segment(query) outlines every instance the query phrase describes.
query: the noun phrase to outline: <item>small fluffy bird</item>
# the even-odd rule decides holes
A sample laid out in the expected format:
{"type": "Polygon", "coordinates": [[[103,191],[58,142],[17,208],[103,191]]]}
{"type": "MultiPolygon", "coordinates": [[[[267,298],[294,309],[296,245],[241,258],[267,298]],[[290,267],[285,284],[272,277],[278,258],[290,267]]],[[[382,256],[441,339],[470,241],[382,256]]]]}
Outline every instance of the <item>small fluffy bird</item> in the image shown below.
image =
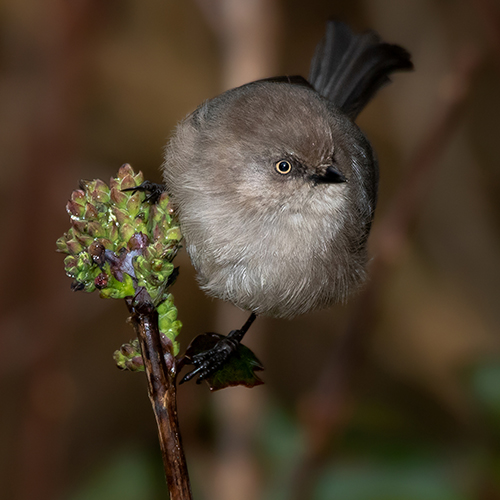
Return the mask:
{"type": "Polygon", "coordinates": [[[344,23],[330,21],[313,57],[308,81],[301,77],[281,77],[256,81],[228,91],[203,103],[179,124],[167,145],[162,169],[166,187],[177,213],[188,253],[196,270],[200,286],[209,295],[227,301],[252,313],[244,328],[232,332],[214,348],[192,359],[196,369],[183,379],[199,375],[199,381],[215,371],[231,353],[257,315],[290,318],[344,300],[364,282],[367,257],[366,246],[377,198],[378,166],[372,147],[354,121],[356,117],[378,90],[387,83],[392,71],[413,69],[409,53],[399,46],[382,42],[374,31],[356,34],[344,23]]]}

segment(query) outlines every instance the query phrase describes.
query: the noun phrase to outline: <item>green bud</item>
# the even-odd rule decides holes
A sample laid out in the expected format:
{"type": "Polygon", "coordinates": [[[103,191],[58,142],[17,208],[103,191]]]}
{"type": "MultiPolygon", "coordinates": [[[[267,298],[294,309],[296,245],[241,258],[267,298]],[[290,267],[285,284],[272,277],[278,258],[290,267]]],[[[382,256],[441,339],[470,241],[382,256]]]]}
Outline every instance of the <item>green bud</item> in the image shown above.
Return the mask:
{"type": "Polygon", "coordinates": [[[110,222],[107,226],[107,238],[112,242],[116,242],[119,236],[119,232],[118,227],[114,222],[110,222]]]}
{"type": "Polygon", "coordinates": [[[133,175],[127,174],[121,179],[120,187],[121,189],[122,190],[136,187],[136,184],[133,175]]]}
{"type": "Polygon", "coordinates": [[[63,236],[59,238],[58,239],[56,242],[57,251],[64,253],[70,253],[68,248],[65,236],[63,236]]]}
{"type": "Polygon", "coordinates": [[[144,177],[142,171],[139,171],[137,174],[133,175],[133,176],[135,183],[136,186],[141,185],[144,181],[144,177]]]}
{"type": "Polygon", "coordinates": [[[81,206],[85,206],[86,200],[86,196],[84,191],[82,190],[75,190],[74,192],[73,190],[71,197],[71,201],[81,206]]]}
{"type": "MultiPolygon", "coordinates": [[[[177,310],[166,286],[174,268],[172,262],[181,241],[181,233],[176,221],[166,193],[162,194],[157,204],[144,203],[145,193],[122,192],[122,189],[133,188],[145,181],[142,172],[135,173],[127,163],[120,168],[116,177],[110,180],[109,187],[102,180],[80,181],[81,188],[73,192],[66,206],[72,226],[56,243],[58,251],[68,254],[64,261],[66,273],[74,280],[73,289],[91,292],[99,288],[100,297],[109,298],[136,297],[136,300],[152,300],[157,307],[161,332],[172,346],[175,355],[179,352],[179,345],[175,340],[182,325],[177,319],[177,310]]],[[[138,343],[137,349],[121,350],[117,363],[123,368],[136,370],[143,369],[138,343]]]]}
{"type": "Polygon", "coordinates": [[[109,202],[110,198],[110,189],[101,179],[97,179],[93,187],[94,189],[90,192],[90,196],[93,201],[97,203],[105,204],[109,202]]]}
{"type": "Polygon", "coordinates": [[[113,356],[115,361],[117,365],[120,369],[125,369],[131,371],[144,371],[144,367],[140,348],[138,338],[129,343],[123,344],[119,350],[115,351],[113,356]]]}
{"type": "Polygon", "coordinates": [[[104,247],[108,250],[113,250],[113,246],[114,246],[112,241],[106,238],[100,238],[100,240],[99,240],[104,247]]]}
{"type": "Polygon", "coordinates": [[[142,203],[140,193],[135,193],[137,194],[132,195],[127,202],[126,206],[129,216],[133,218],[136,217],[139,212],[142,203]]]}
{"type": "Polygon", "coordinates": [[[84,207],[77,203],[71,200],[66,204],[66,209],[68,213],[71,217],[81,217],[84,215],[85,209],[84,207]]]}
{"type": "Polygon", "coordinates": [[[94,237],[84,233],[75,232],[75,238],[82,244],[84,248],[88,247],[94,241],[94,237]]]}
{"type": "Polygon", "coordinates": [[[78,257],[74,255],[68,255],[64,260],[65,269],[67,274],[71,277],[74,278],[75,275],[77,271],[78,257]]]}
{"type": "Polygon", "coordinates": [[[141,232],[146,234],[149,232],[147,226],[142,218],[143,217],[136,217],[134,221],[133,222],[135,230],[135,232],[141,232]]]}
{"type": "Polygon", "coordinates": [[[88,234],[94,238],[99,238],[107,236],[106,231],[99,222],[95,221],[88,223],[88,234]]]}
{"type": "Polygon", "coordinates": [[[112,213],[116,219],[117,223],[119,224],[123,224],[130,221],[130,218],[128,214],[125,210],[120,209],[116,207],[112,207],[112,213]]]}
{"type": "MultiPolygon", "coordinates": [[[[117,178],[121,180],[128,176],[134,177],[135,173],[130,165],[131,164],[126,163],[121,166],[118,171],[117,178]]],[[[136,184],[132,185],[127,187],[134,187],[135,185],[136,184]]]]}
{"type": "Polygon", "coordinates": [[[89,203],[87,203],[85,207],[85,212],[84,216],[87,221],[90,221],[97,220],[98,216],[98,212],[95,206],[89,203]]]}
{"type": "Polygon", "coordinates": [[[182,235],[179,227],[173,227],[175,228],[168,229],[166,233],[166,239],[171,240],[179,241],[182,239],[182,235]]]}
{"type": "Polygon", "coordinates": [[[157,206],[161,209],[166,213],[169,213],[169,197],[167,193],[168,192],[163,192],[160,197],[158,201],[157,206]]]}
{"type": "Polygon", "coordinates": [[[120,190],[122,189],[118,187],[113,187],[110,192],[110,197],[112,202],[116,204],[116,206],[122,209],[126,207],[126,204],[128,200],[128,196],[120,190]]]}
{"type": "Polygon", "coordinates": [[[76,232],[83,233],[87,232],[87,223],[85,220],[81,220],[73,218],[71,222],[72,225],[76,232]]]}
{"type": "Polygon", "coordinates": [[[79,254],[84,248],[82,244],[76,240],[72,239],[74,240],[71,240],[67,241],[67,248],[69,253],[75,255],[79,254]]]}
{"type": "Polygon", "coordinates": [[[119,232],[120,238],[124,241],[128,241],[135,233],[135,228],[131,225],[127,223],[125,223],[119,227],[119,232]]]}

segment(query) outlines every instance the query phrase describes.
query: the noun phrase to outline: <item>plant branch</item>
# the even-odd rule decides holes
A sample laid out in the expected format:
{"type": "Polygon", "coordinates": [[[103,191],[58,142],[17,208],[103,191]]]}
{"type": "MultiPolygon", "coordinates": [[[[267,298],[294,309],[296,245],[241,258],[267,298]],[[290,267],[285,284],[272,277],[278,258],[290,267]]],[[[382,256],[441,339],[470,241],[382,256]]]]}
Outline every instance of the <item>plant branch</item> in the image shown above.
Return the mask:
{"type": "Polygon", "coordinates": [[[192,498],[186,461],[182,444],[177,413],[176,392],[176,379],[177,371],[172,342],[165,336],[160,334],[158,326],[158,313],[152,305],[148,304],[137,305],[132,303],[132,299],[127,299],[127,306],[132,314],[131,319],[139,339],[148,385],[148,392],[157,424],[160,444],[167,482],[171,500],[191,500],[192,498]]]}

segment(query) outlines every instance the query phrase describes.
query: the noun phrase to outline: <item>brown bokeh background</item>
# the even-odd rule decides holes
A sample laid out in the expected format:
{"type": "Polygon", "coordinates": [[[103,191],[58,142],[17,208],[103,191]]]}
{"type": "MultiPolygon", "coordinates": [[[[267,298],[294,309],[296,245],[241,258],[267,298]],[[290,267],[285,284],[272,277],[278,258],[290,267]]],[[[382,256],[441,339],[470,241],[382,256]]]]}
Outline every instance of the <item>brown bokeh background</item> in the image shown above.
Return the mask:
{"type": "MultiPolygon", "coordinates": [[[[155,427],[143,375],[117,371],[111,353],[134,335],[122,303],[70,291],[55,241],[69,226],[64,206],[80,178],[110,178],[125,161],[158,182],[163,145],[177,122],[204,100],[226,89],[257,78],[285,74],[307,74],[310,57],[329,17],[340,18],[358,30],[373,28],[387,41],[400,43],[412,53],[416,72],[396,75],[358,119],[378,153],[381,169],[380,199],[372,241],[372,279],[364,295],[349,304],[288,321],[260,318],[245,340],[265,364],[264,385],[252,390],[237,388],[211,395],[204,385],[187,384],[179,390],[179,414],[196,500],[315,499],[500,499],[500,147],[500,4],[494,0],[187,0],[183,1],[5,0],[0,5],[0,138],[2,245],[0,460],[0,496],[7,499],[166,499],[155,427]]],[[[183,253],[177,258],[182,272],[173,290],[183,325],[183,346],[197,333],[213,330],[225,333],[243,323],[247,314],[205,296],[198,288],[188,257],[183,253]]]]}

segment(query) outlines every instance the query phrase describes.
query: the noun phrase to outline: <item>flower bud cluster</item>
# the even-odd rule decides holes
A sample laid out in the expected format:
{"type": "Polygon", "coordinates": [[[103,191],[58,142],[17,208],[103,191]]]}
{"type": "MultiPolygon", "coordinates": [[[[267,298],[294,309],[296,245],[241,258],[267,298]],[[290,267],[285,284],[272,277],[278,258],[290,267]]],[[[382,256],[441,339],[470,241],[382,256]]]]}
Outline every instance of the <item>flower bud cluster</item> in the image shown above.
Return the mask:
{"type": "Polygon", "coordinates": [[[121,167],[116,178],[112,178],[109,186],[101,180],[82,181],[79,189],[73,192],[66,208],[71,220],[71,229],[57,240],[58,251],[68,254],[64,261],[66,274],[73,279],[72,289],[90,292],[98,290],[102,298],[120,298],[133,297],[153,304],[158,311],[161,331],[174,344],[174,351],[179,351],[175,339],[181,326],[172,297],[167,291],[175,276],[172,261],[178,250],[182,236],[166,193],[162,193],[155,204],[146,202],[144,192],[133,190],[144,182],[142,172],[136,174],[128,164],[121,167]]]}

